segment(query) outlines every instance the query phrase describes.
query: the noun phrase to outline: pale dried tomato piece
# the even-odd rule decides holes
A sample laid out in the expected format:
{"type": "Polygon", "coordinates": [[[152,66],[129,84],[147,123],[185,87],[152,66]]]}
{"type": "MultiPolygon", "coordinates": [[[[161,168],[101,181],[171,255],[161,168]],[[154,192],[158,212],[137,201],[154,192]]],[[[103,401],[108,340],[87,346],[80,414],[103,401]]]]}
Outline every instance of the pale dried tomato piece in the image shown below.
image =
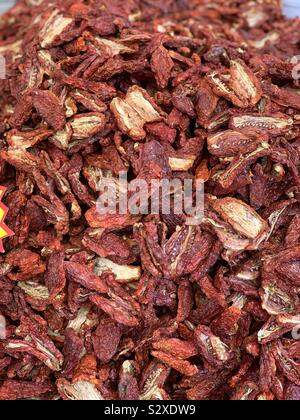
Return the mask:
{"type": "MultiPolygon", "coordinates": [[[[105,117],[102,113],[98,113],[94,112],[95,113],[76,114],[73,118],[70,123],[72,131],[72,139],[78,140],[88,138],[93,136],[100,132],[104,129],[105,123],[105,117]]],[[[64,127],[59,127],[62,128],[64,127]]]]}
{"type": "Polygon", "coordinates": [[[99,308],[106,313],[113,319],[119,323],[125,325],[132,327],[139,325],[138,313],[136,305],[132,302],[128,302],[121,297],[113,294],[112,299],[108,299],[101,296],[97,296],[95,295],[90,297],[90,301],[99,308]]]}
{"type": "Polygon", "coordinates": [[[267,223],[250,207],[246,204],[239,200],[232,198],[224,198],[212,202],[213,207],[221,216],[227,222],[239,233],[250,239],[255,239],[263,233],[268,227],[267,223]]]}
{"type": "Polygon", "coordinates": [[[64,357],[63,374],[66,378],[71,378],[73,373],[74,369],[76,369],[79,364],[84,348],[83,340],[79,337],[77,335],[75,331],[71,329],[66,329],[65,333],[65,337],[64,346],[62,352],[64,357]]]}
{"type": "Polygon", "coordinates": [[[42,28],[39,34],[40,44],[42,48],[46,48],[50,46],[55,42],[68,26],[72,24],[73,20],[69,17],[66,17],[61,14],[58,9],[54,9],[47,19],[44,23],[42,28]]]}

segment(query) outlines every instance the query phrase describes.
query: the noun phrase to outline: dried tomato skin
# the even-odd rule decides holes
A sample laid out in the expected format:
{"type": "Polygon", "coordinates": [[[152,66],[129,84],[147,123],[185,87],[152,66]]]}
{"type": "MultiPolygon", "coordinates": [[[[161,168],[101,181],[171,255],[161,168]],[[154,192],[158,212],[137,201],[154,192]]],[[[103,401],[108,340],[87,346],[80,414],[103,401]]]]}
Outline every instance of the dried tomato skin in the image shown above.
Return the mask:
{"type": "Polygon", "coordinates": [[[74,369],[76,369],[80,362],[81,354],[84,348],[83,341],[76,334],[73,329],[67,329],[65,332],[65,339],[63,351],[64,359],[63,375],[67,378],[72,378],[73,373],[74,369]]]}
{"type": "Polygon", "coordinates": [[[69,262],[65,262],[64,265],[66,272],[67,277],[72,281],[76,282],[90,290],[94,290],[100,293],[104,293],[108,290],[106,286],[100,278],[96,276],[93,272],[86,267],[84,267],[78,263],[69,262]]]}
{"type": "Polygon", "coordinates": [[[35,384],[31,382],[14,380],[6,380],[2,385],[0,389],[0,400],[13,400],[31,398],[37,397],[50,392],[52,388],[50,384],[35,384]]]}
{"type": "Polygon", "coordinates": [[[168,84],[173,66],[174,65],[172,59],[169,55],[167,50],[162,46],[160,46],[153,52],[151,60],[151,64],[152,70],[155,75],[156,80],[158,85],[163,90],[168,84]]]}
{"type": "Polygon", "coordinates": [[[45,277],[45,282],[49,290],[51,298],[55,298],[65,287],[66,283],[64,266],[63,265],[64,260],[64,256],[62,252],[58,253],[53,253],[50,257],[48,263],[48,268],[45,277]]]}

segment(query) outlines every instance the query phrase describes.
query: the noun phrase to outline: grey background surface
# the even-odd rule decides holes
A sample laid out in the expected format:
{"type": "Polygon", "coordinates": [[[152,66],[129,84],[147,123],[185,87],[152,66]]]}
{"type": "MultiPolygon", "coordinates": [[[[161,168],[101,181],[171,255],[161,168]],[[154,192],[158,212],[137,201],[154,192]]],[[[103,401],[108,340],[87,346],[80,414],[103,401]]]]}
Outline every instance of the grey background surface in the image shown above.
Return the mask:
{"type": "Polygon", "coordinates": [[[0,0],[0,13],[1,13],[5,11],[15,3],[15,1],[13,0],[0,0]]]}

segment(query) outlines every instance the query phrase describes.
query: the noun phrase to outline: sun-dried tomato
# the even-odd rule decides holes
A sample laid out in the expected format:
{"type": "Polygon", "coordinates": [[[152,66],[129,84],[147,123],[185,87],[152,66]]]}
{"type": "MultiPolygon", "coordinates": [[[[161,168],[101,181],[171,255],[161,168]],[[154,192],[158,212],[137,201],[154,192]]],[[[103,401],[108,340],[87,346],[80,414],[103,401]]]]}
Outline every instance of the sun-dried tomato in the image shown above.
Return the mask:
{"type": "MultiPolygon", "coordinates": [[[[299,185],[300,152],[299,141],[300,104],[298,68],[300,21],[282,18],[279,1],[193,0],[101,0],[20,1],[0,19],[0,55],[6,59],[6,80],[0,80],[0,183],[6,187],[7,224],[16,234],[5,240],[5,253],[0,259],[0,399],[127,400],[300,400],[299,340],[300,250],[299,185]],[[167,215],[161,206],[156,214],[132,214],[133,204],[120,214],[102,214],[96,207],[101,180],[122,189],[119,173],[126,174],[129,182],[145,181],[149,187],[152,181],[192,181],[194,200],[198,181],[204,182],[204,216],[197,226],[189,223],[186,213],[176,214],[173,202],[167,215]]],[[[151,201],[153,192],[147,192],[142,200],[151,201]]],[[[122,200],[118,190],[117,205],[122,200]]]]}

